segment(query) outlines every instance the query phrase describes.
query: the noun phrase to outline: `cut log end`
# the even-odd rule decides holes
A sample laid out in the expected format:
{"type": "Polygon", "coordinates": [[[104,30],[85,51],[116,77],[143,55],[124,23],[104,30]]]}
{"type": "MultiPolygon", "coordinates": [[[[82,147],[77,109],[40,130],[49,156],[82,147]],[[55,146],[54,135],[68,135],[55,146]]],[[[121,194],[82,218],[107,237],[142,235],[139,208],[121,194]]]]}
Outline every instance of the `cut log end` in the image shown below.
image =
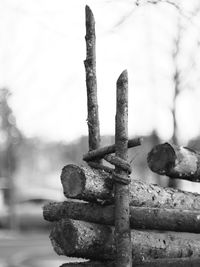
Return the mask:
{"type": "Polygon", "coordinates": [[[105,200],[110,199],[112,195],[111,193],[113,185],[112,179],[110,178],[110,174],[102,170],[93,169],[89,167],[81,167],[71,164],[64,166],[61,175],[61,182],[63,187],[64,195],[68,198],[79,199],[83,199],[87,201],[92,201],[96,202],[99,200],[105,200]]]}
{"type": "Polygon", "coordinates": [[[165,144],[155,146],[150,152],[147,158],[148,164],[151,170],[157,173],[162,175],[165,174],[165,171],[172,168],[174,164],[175,160],[175,153],[172,147],[169,143],[165,143],[165,144]]]}
{"type": "Polygon", "coordinates": [[[112,248],[107,245],[107,250],[104,245],[112,242],[112,232],[111,228],[106,226],[95,224],[91,224],[87,222],[81,221],[77,221],[68,219],[64,220],[64,219],[55,223],[50,235],[50,239],[52,243],[54,249],[57,254],[61,255],[65,255],[73,257],[90,259],[99,260],[99,255],[103,255],[106,254],[106,259],[102,260],[108,260],[113,259],[112,248]],[[96,253],[97,250],[100,253],[96,253]]]}
{"type": "Polygon", "coordinates": [[[75,165],[71,164],[69,164],[63,168],[61,175],[61,182],[63,186],[64,191],[64,195],[67,197],[76,197],[80,194],[85,186],[85,178],[84,173],[82,170],[82,169],[75,165]]]}
{"type": "Polygon", "coordinates": [[[70,223],[70,220],[62,220],[58,222],[62,226],[58,227],[57,228],[58,223],[56,223],[55,222],[54,227],[52,230],[50,234],[50,239],[53,247],[55,251],[58,255],[64,255],[66,250],[69,256],[74,254],[74,247],[70,245],[73,244],[76,242],[77,242],[77,229],[74,225],[70,223]],[[67,236],[67,241],[62,237],[67,236]]]}

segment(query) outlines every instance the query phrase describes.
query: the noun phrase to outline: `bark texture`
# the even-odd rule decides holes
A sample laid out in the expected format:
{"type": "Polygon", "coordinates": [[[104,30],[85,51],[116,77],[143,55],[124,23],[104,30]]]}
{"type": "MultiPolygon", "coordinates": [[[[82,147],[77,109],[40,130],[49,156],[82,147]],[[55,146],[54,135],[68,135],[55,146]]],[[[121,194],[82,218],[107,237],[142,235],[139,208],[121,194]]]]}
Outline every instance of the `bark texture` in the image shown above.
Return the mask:
{"type": "MultiPolygon", "coordinates": [[[[140,263],[135,262],[133,263],[133,267],[178,267],[199,267],[200,265],[200,258],[198,257],[188,257],[186,258],[182,258],[162,259],[158,259],[142,262],[138,262],[140,263]]],[[[115,266],[114,262],[108,262],[110,263],[104,262],[88,262],[84,263],[70,263],[64,264],[60,267],[104,267],[115,267],[115,266]]]]}
{"type": "Polygon", "coordinates": [[[200,153],[185,147],[179,147],[168,143],[164,143],[156,146],[152,149],[148,155],[147,161],[149,166],[152,171],[157,173],[161,175],[166,175],[171,178],[175,178],[184,179],[194,182],[200,182],[200,153]]]}
{"type": "MultiPolygon", "coordinates": [[[[92,201],[94,202],[98,200],[113,202],[113,183],[111,174],[101,170],[96,170],[89,167],[81,167],[71,164],[64,167],[61,176],[61,180],[63,187],[64,193],[66,197],[71,198],[79,199],[87,201],[92,201]]],[[[140,206],[168,208],[173,208],[191,210],[200,210],[200,194],[188,192],[170,188],[163,188],[157,185],[144,183],[143,181],[136,180],[132,180],[130,186],[130,205],[135,206],[140,206]]]]}
{"type": "MultiPolygon", "coordinates": [[[[131,240],[130,223],[129,219],[130,215],[129,202],[130,201],[129,194],[129,186],[115,181],[115,236],[116,254],[116,258],[115,262],[117,267],[132,267],[132,247],[131,240]]],[[[117,81],[117,98],[116,100],[117,104],[116,111],[115,134],[115,143],[116,149],[115,156],[120,158],[126,162],[128,158],[128,74],[126,70],[122,72],[117,81]]],[[[115,169],[113,175],[119,176],[123,176],[128,179],[129,174],[116,164],[115,169]]]]}
{"type": "Polygon", "coordinates": [[[67,263],[60,266],[61,267],[115,267],[115,266],[114,262],[110,262],[110,261],[107,262],[103,261],[105,262],[93,261],[86,261],[88,262],[72,263],[67,263]]]}
{"type": "MultiPolygon", "coordinates": [[[[172,209],[154,208],[140,207],[136,207],[130,206],[130,225],[132,229],[140,229],[159,230],[172,231],[183,232],[200,233],[200,211],[195,211],[172,209]]],[[[67,218],[108,225],[114,225],[114,206],[103,206],[93,203],[66,201],[64,202],[53,202],[45,205],[43,211],[44,219],[48,221],[58,221],[62,219],[67,219],[67,218]]]]}
{"type": "MultiPolygon", "coordinates": [[[[64,255],[68,256],[77,257],[100,261],[109,260],[115,260],[116,247],[115,247],[113,230],[109,227],[80,221],[68,220],[61,220],[55,224],[50,235],[50,238],[55,251],[60,255],[64,255]]],[[[131,232],[132,252],[133,262],[142,262],[153,259],[174,258],[200,257],[200,240],[192,238],[188,238],[169,233],[161,233],[145,232],[134,230],[131,232]]]]}
{"type": "Polygon", "coordinates": [[[64,195],[70,198],[81,199],[95,202],[99,199],[109,199],[112,194],[113,183],[112,182],[111,175],[103,170],[98,170],[93,168],[87,167],[81,167],[71,164],[69,164],[63,168],[61,175],[61,182],[63,187],[64,195]]]}
{"type": "MultiPolygon", "coordinates": [[[[115,153],[116,149],[115,143],[114,145],[106,146],[102,148],[97,149],[92,151],[90,151],[86,154],[83,155],[83,160],[86,161],[90,161],[100,159],[104,157],[106,155],[110,154],[115,153]]],[[[136,147],[137,146],[141,145],[142,139],[140,138],[136,138],[128,140],[128,148],[136,147]]]]}
{"type": "Polygon", "coordinates": [[[86,23],[86,37],[85,35],[86,43],[86,48],[87,52],[86,55],[86,59],[84,62],[86,74],[87,97],[88,116],[87,120],[88,124],[89,136],[89,150],[93,150],[99,148],[100,144],[100,138],[99,117],[98,113],[97,90],[96,67],[96,45],[95,26],[95,22],[93,14],[91,10],[87,5],[85,9],[86,23]]]}

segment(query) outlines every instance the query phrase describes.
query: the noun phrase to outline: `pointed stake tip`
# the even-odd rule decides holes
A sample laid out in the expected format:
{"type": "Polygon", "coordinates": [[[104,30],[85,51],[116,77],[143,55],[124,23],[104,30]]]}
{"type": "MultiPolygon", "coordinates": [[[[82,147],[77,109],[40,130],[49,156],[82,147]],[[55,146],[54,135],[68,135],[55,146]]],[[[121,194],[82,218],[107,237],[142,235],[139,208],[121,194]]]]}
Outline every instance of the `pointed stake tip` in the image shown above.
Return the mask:
{"type": "Polygon", "coordinates": [[[91,8],[87,5],[86,4],[85,9],[86,13],[92,13],[92,12],[91,8]]]}
{"type": "Polygon", "coordinates": [[[128,81],[128,71],[125,69],[120,75],[117,81],[117,83],[126,82],[128,81]]]}

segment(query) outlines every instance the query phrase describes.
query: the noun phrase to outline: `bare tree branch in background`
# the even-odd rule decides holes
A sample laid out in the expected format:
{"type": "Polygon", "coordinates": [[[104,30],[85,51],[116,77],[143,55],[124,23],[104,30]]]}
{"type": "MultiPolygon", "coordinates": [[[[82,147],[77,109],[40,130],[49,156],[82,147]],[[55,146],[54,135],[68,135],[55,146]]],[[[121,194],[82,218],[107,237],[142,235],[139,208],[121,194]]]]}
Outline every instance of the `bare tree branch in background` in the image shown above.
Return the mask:
{"type": "MultiPolygon", "coordinates": [[[[180,17],[179,15],[177,29],[177,34],[175,38],[174,47],[175,45],[174,50],[172,54],[173,62],[174,68],[175,66],[173,78],[174,86],[174,94],[172,106],[171,110],[172,114],[173,122],[173,128],[172,143],[175,143],[173,144],[178,145],[178,133],[177,114],[177,99],[180,93],[181,88],[180,84],[181,80],[181,71],[178,65],[178,58],[180,54],[181,33],[182,29],[180,19],[180,17]]],[[[177,188],[178,186],[178,182],[174,179],[170,179],[169,177],[168,183],[168,187],[177,188]]]]}
{"type": "Polygon", "coordinates": [[[177,33],[174,44],[174,50],[172,54],[173,62],[173,64],[175,68],[173,77],[174,87],[174,94],[172,107],[171,112],[172,110],[173,122],[173,129],[172,142],[176,145],[178,145],[178,133],[177,120],[176,116],[177,108],[176,102],[181,90],[180,87],[181,71],[178,65],[178,58],[180,53],[180,49],[181,35],[182,28],[180,20],[180,15],[178,19],[177,33]]]}

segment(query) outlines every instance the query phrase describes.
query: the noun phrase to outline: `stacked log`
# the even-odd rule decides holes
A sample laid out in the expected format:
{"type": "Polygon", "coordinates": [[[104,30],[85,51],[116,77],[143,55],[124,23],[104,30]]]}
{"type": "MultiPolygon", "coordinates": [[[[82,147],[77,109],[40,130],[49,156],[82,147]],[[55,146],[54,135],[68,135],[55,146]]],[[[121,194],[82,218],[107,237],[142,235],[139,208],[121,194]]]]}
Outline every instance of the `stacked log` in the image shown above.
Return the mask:
{"type": "MultiPolygon", "coordinates": [[[[127,148],[139,145],[142,141],[138,138],[128,141],[128,104],[127,87],[128,83],[126,70],[121,74],[117,83],[117,105],[116,122],[115,145],[100,148],[100,135],[97,98],[95,39],[95,21],[90,8],[86,5],[86,42],[87,56],[85,61],[88,108],[89,152],[82,158],[88,163],[89,167],[81,167],[70,164],[64,167],[61,174],[61,180],[64,194],[68,200],[61,202],[53,202],[45,205],[43,211],[44,219],[53,223],[50,238],[56,254],[86,259],[86,262],[74,263],[65,263],[62,267],[72,266],[76,267],[127,266],[200,266],[200,239],[185,234],[181,237],[180,232],[200,233],[200,195],[146,183],[136,180],[130,181],[131,168],[127,160],[127,148]],[[115,166],[115,169],[102,165],[102,158],[115,166]],[[162,231],[177,231],[178,233],[166,232],[162,231]],[[115,153],[114,158],[110,153],[115,153]]],[[[172,177],[188,179],[192,181],[200,181],[200,158],[199,154],[187,148],[180,148],[166,143],[156,147],[148,154],[148,164],[152,171],[172,177]]]]}
{"type": "MultiPolygon", "coordinates": [[[[81,167],[70,164],[63,168],[61,175],[61,179],[64,193],[67,198],[65,202],[53,202],[45,205],[43,211],[44,219],[53,223],[53,228],[50,235],[51,242],[57,254],[75,257],[81,257],[90,260],[89,262],[81,263],[66,264],[62,267],[73,266],[114,266],[114,258],[115,248],[113,231],[114,219],[113,188],[112,175],[108,172],[87,167],[81,167]]],[[[133,180],[130,185],[130,224],[132,229],[131,233],[132,251],[133,262],[134,266],[157,266],[163,259],[164,266],[173,266],[173,257],[175,266],[195,266],[193,259],[199,264],[200,249],[200,239],[194,239],[191,237],[183,238],[176,234],[168,233],[158,233],[154,230],[185,232],[200,233],[200,195],[169,188],[164,188],[151,184],[146,184],[141,181],[133,180]]]]}
{"type": "MultiPolygon", "coordinates": [[[[146,207],[140,207],[130,206],[130,225],[131,229],[140,229],[174,231],[183,232],[200,233],[200,211],[185,210],[179,209],[154,208],[146,207]]],[[[102,206],[100,204],[68,200],[63,202],[52,202],[46,205],[44,208],[43,214],[45,219],[50,222],[54,222],[58,221],[62,219],[68,219],[81,220],[94,223],[107,225],[114,226],[114,205],[102,206]]]]}
{"type": "MultiPolygon", "coordinates": [[[[109,226],[68,219],[62,219],[55,223],[50,235],[53,246],[58,255],[65,255],[73,257],[79,257],[99,261],[115,261],[115,247],[113,229],[109,226]]],[[[159,259],[189,257],[200,257],[200,240],[196,240],[192,238],[181,238],[181,237],[171,233],[161,233],[133,230],[131,232],[132,252],[133,262],[144,262],[159,258],[159,259]]]]}
{"type": "Polygon", "coordinates": [[[200,182],[200,152],[191,149],[186,147],[179,147],[175,145],[167,143],[163,143],[165,144],[160,144],[156,146],[152,149],[148,155],[147,161],[149,166],[151,170],[161,175],[166,175],[172,178],[183,179],[188,180],[194,182],[200,182]]]}
{"type": "MultiPolygon", "coordinates": [[[[88,167],[82,167],[71,164],[64,166],[61,175],[61,182],[63,187],[64,195],[68,198],[84,200],[84,201],[113,203],[114,199],[113,192],[113,184],[112,175],[108,172],[103,171],[105,170],[99,170],[88,167]]],[[[200,210],[200,195],[198,194],[183,191],[170,188],[164,188],[160,186],[152,184],[147,184],[142,181],[136,180],[132,180],[130,186],[130,205],[133,206],[145,207],[160,208],[173,208],[188,210],[200,210]]]]}

